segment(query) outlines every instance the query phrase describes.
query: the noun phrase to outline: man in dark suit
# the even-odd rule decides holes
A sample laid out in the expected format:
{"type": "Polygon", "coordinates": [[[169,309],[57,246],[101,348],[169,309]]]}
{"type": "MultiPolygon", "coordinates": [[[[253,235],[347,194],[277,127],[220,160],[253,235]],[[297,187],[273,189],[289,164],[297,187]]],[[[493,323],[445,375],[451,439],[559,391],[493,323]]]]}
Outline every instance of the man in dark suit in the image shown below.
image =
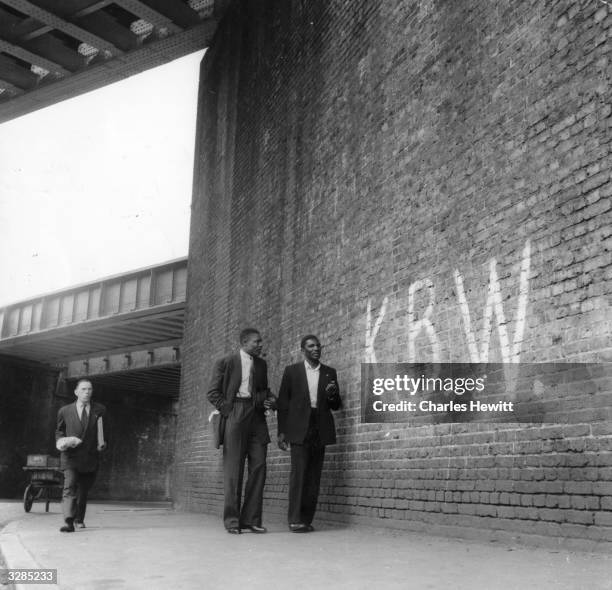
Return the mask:
{"type": "Polygon", "coordinates": [[[257,533],[266,533],[266,528],[262,524],[263,489],[265,484],[267,447],[270,439],[265,415],[265,411],[274,407],[274,399],[268,387],[267,366],[264,360],[259,358],[262,350],[262,339],[258,330],[249,327],[240,333],[240,351],[215,362],[207,398],[221,414],[225,424],[223,439],[224,497],[224,508],[223,519],[226,530],[232,534],[240,534],[242,528],[257,533]],[[244,464],[248,458],[248,477],[242,502],[242,495],[244,464]]]}
{"type": "Polygon", "coordinates": [[[287,450],[290,444],[291,456],[288,520],[290,531],[298,533],[313,531],[312,521],[315,513],[325,452],[325,446],[336,442],[334,419],[330,410],[338,410],[341,406],[341,402],[335,369],[320,363],[321,347],[318,337],[308,334],[301,340],[301,349],[305,361],[286,367],[282,378],[278,400],[278,446],[283,450],[287,450]]]}
{"type": "Polygon", "coordinates": [[[61,452],[60,466],[64,473],[63,499],[62,504],[65,525],[60,528],[60,532],[74,532],[75,525],[81,528],[85,527],[84,519],[86,510],[88,493],[96,478],[98,466],[98,455],[106,446],[103,419],[105,408],[102,404],[92,403],[93,386],[89,380],[82,379],[77,382],[75,391],[76,401],[59,409],[57,417],[56,441],[61,452]]]}

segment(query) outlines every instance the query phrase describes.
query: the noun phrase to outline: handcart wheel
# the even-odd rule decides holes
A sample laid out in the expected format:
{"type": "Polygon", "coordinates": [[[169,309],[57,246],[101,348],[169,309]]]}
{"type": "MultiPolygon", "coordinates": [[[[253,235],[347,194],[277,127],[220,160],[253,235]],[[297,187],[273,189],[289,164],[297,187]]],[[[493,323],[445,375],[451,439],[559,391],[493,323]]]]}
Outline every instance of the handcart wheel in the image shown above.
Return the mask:
{"type": "Polygon", "coordinates": [[[26,512],[30,512],[34,500],[34,496],[33,487],[30,483],[26,488],[24,492],[24,509],[26,512]]]}

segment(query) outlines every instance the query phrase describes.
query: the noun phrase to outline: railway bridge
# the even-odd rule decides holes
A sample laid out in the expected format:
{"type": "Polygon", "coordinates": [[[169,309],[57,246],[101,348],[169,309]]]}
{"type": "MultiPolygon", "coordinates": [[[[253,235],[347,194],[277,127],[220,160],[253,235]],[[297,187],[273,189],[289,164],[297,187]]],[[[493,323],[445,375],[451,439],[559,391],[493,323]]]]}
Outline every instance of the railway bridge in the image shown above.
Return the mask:
{"type": "Polygon", "coordinates": [[[4,486],[18,486],[20,464],[28,453],[52,453],[55,412],[58,407],[73,400],[73,391],[78,378],[87,378],[93,383],[95,399],[108,406],[112,433],[109,457],[102,464],[100,494],[115,498],[165,499],[170,497],[170,480],[181,372],[181,351],[186,299],[187,259],[182,258],[161,264],[61,290],[0,308],[0,382],[3,386],[0,394],[1,420],[7,422],[2,438],[6,443],[0,451],[0,468],[5,470],[4,486]],[[18,432],[14,416],[24,412],[22,427],[18,432]]]}

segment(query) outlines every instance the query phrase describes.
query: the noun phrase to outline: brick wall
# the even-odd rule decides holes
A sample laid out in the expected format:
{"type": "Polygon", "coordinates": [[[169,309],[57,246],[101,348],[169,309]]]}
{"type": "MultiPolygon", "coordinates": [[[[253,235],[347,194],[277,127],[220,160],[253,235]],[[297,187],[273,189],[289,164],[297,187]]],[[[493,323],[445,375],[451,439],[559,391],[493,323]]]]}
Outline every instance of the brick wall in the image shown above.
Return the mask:
{"type": "MultiPolygon", "coordinates": [[[[608,362],[612,361],[610,298],[612,279],[610,61],[612,13],[603,2],[571,0],[492,3],[370,0],[318,2],[246,1],[233,5],[202,65],[190,250],[187,321],[177,441],[175,497],[186,510],[221,511],[221,454],[211,449],[205,392],[213,359],[235,348],[238,329],[251,324],[263,330],[272,385],[277,388],[284,365],[299,358],[299,338],[306,332],[318,333],[325,345],[324,360],[338,369],[346,407],[337,416],[339,443],[328,449],[320,500],[320,517],[458,534],[505,536],[545,535],[581,544],[612,541],[612,414],[608,403],[580,415],[582,407],[596,407],[587,388],[574,394],[572,425],[369,425],[360,423],[359,379],[361,362],[505,360],[608,362]]],[[[285,513],[289,459],[271,445],[265,511],[285,513]]]]}

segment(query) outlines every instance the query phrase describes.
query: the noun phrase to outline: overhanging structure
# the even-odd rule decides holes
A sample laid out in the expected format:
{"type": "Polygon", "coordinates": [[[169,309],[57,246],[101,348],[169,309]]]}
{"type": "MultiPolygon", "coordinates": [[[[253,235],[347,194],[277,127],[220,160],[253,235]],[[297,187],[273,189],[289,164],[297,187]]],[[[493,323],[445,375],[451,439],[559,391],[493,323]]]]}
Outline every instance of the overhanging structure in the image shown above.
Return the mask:
{"type": "Polygon", "coordinates": [[[0,123],[117,81],[209,46],[226,2],[221,0],[44,0],[0,0],[0,123]]]}
{"type": "Polygon", "coordinates": [[[166,263],[96,281],[0,308],[0,354],[51,365],[62,370],[66,379],[74,379],[87,376],[108,384],[150,393],[162,393],[177,398],[180,384],[180,347],[183,333],[187,272],[187,258],[183,258],[166,263]]]}

